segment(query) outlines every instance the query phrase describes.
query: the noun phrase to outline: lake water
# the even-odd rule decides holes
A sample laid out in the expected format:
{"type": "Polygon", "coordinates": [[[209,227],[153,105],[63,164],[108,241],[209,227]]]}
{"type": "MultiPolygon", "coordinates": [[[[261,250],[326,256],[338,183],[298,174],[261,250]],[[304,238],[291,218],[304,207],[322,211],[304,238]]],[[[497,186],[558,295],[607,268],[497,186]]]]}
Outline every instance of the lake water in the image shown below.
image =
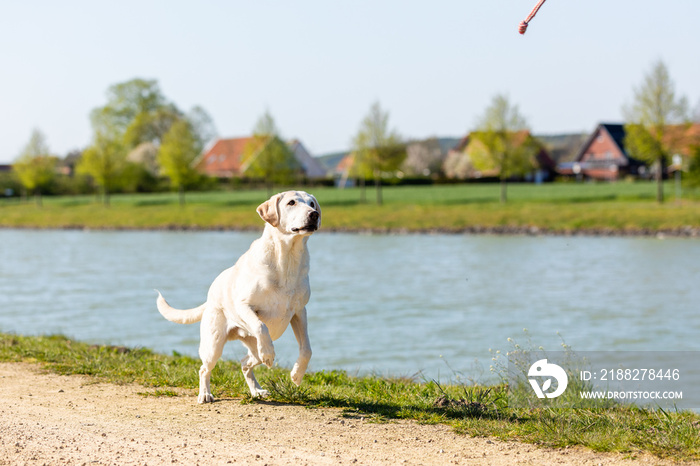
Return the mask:
{"type": "MultiPolygon", "coordinates": [[[[458,374],[477,379],[487,379],[490,350],[510,350],[509,336],[522,344],[559,350],[562,338],[577,351],[700,351],[700,241],[684,239],[418,235],[394,236],[318,233],[310,239],[312,297],[308,306],[310,338],[314,352],[310,370],[344,369],[352,372],[407,376],[421,372],[427,378],[451,379],[458,374]]],[[[197,355],[199,325],[176,325],[163,319],[156,309],[154,288],[160,289],[173,307],[188,308],[204,302],[210,282],[241,255],[259,234],[226,232],[116,232],[0,230],[0,331],[29,335],[58,333],[89,342],[152,348],[159,352],[197,355]]],[[[276,343],[277,363],[291,368],[298,352],[291,329],[276,343]]],[[[229,342],[223,357],[237,360],[245,354],[240,342],[229,342]]]]}

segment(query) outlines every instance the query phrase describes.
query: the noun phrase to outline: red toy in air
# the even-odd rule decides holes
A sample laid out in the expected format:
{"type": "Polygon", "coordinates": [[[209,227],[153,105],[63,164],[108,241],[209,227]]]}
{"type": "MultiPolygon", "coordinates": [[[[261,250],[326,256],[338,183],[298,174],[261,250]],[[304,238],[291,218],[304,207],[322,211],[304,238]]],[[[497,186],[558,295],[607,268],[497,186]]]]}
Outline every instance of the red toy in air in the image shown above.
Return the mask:
{"type": "Polygon", "coordinates": [[[532,20],[546,0],[540,0],[537,4],[533,9],[526,19],[519,24],[519,32],[522,36],[526,32],[529,22],[532,20]]]}

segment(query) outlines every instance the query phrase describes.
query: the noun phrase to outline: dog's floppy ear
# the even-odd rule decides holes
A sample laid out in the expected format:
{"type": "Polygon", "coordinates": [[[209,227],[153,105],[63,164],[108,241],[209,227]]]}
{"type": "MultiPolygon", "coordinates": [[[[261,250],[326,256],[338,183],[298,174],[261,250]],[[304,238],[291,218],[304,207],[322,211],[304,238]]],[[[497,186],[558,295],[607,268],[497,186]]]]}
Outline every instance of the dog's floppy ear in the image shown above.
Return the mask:
{"type": "Polygon", "coordinates": [[[272,197],[266,201],[257,208],[257,212],[263,220],[271,225],[271,226],[276,227],[279,225],[279,201],[281,197],[281,194],[277,194],[272,197]]]}

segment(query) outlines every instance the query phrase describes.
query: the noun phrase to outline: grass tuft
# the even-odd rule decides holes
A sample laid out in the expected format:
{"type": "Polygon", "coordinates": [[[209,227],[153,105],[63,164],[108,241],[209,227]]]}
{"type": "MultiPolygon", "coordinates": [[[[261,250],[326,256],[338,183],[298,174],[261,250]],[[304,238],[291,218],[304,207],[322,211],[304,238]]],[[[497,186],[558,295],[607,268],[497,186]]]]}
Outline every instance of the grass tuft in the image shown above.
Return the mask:
{"type": "Polygon", "coordinates": [[[444,409],[449,413],[448,417],[460,419],[461,418],[501,418],[507,406],[506,393],[506,386],[485,387],[475,386],[462,386],[464,397],[456,398],[436,382],[438,388],[442,394],[434,403],[435,408],[444,409]]]}
{"type": "Polygon", "coordinates": [[[290,377],[277,373],[273,373],[262,382],[269,392],[269,396],[272,400],[284,403],[293,404],[306,404],[311,400],[310,393],[310,388],[307,387],[297,386],[292,382],[290,377]]]}

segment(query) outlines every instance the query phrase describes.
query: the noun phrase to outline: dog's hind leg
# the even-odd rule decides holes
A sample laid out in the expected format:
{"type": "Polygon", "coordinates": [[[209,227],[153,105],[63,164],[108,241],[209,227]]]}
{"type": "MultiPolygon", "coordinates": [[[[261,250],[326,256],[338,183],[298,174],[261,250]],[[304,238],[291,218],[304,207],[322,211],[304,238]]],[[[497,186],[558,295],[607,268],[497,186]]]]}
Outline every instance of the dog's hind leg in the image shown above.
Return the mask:
{"type": "Polygon", "coordinates": [[[240,338],[241,342],[245,345],[248,350],[248,354],[243,358],[241,360],[241,368],[246,382],[253,397],[265,397],[270,393],[266,390],[262,389],[254,375],[253,369],[262,363],[259,357],[257,347],[257,341],[254,337],[248,336],[249,337],[240,338]]]}
{"type": "Polygon", "coordinates": [[[293,316],[290,322],[299,345],[299,356],[291,372],[292,380],[298,387],[301,383],[304,375],[307,369],[312,353],[310,345],[307,327],[307,315],[306,310],[304,307],[302,310],[293,316]]]}
{"type": "Polygon", "coordinates": [[[202,365],[199,371],[199,387],[198,404],[213,402],[214,398],[211,392],[210,381],[212,371],[221,355],[228,336],[226,326],[226,320],[223,313],[215,311],[213,312],[205,312],[201,323],[200,332],[200,341],[199,354],[202,361],[202,365]]]}

